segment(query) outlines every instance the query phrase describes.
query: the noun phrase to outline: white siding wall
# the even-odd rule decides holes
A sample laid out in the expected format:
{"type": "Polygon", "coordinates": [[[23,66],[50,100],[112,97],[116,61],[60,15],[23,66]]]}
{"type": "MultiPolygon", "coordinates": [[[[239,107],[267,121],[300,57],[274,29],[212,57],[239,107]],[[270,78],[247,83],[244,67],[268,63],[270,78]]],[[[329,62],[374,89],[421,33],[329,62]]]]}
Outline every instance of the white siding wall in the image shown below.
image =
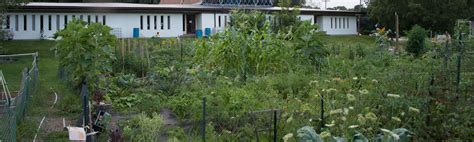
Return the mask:
{"type": "MultiPolygon", "coordinates": [[[[67,21],[72,21],[73,14],[77,19],[82,16],[83,20],[87,22],[90,15],[91,19],[91,22],[96,22],[96,16],[98,16],[97,22],[103,23],[103,16],[105,16],[107,25],[113,28],[115,32],[120,31],[119,37],[128,38],[133,37],[133,28],[140,28],[140,37],[154,37],[158,31],[160,33],[160,37],[176,37],[185,34],[183,30],[183,14],[157,13],[130,14],[124,13],[8,13],[10,20],[10,29],[13,33],[15,39],[40,39],[41,33],[40,22],[41,14],[43,17],[43,29],[45,37],[52,37],[55,32],[59,29],[63,29],[65,24],[65,16],[67,16],[67,21]],[[27,24],[26,30],[24,30],[24,16],[26,15],[27,24]],[[51,31],[49,28],[49,16],[51,16],[51,31]],[[142,17],[143,28],[141,25],[141,18],[142,17]],[[156,17],[156,30],[155,27],[155,15],[156,17]],[[168,26],[168,16],[170,21],[168,26]],[[163,15],[163,21],[160,20],[163,15]],[[148,15],[150,19],[148,22],[148,15]],[[33,20],[34,22],[34,29],[33,26],[33,20]]],[[[316,21],[320,26],[322,31],[326,31],[328,35],[357,35],[357,20],[355,16],[320,16],[315,19],[313,15],[300,15],[301,20],[309,20],[313,23],[316,21]]],[[[196,15],[196,29],[201,30],[204,32],[205,28],[211,28],[214,32],[223,30],[230,20],[230,15],[223,13],[204,13],[196,15]]]]}
{"type": "Polygon", "coordinates": [[[200,14],[200,16],[201,20],[200,18],[201,25],[196,28],[199,29],[204,30],[206,28],[215,28],[214,25],[214,13],[204,13],[200,14]]]}
{"type": "Polygon", "coordinates": [[[301,18],[299,19],[305,21],[306,20],[311,21],[309,22],[314,23],[314,16],[312,15],[301,15],[297,17],[301,18]]]}
{"type": "Polygon", "coordinates": [[[67,22],[71,21],[73,16],[80,18],[82,14],[83,21],[87,22],[90,15],[91,23],[96,22],[96,16],[98,16],[97,22],[102,23],[104,15],[106,19],[106,25],[116,29],[120,29],[122,37],[127,38],[133,37],[133,28],[141,28],[140,23],[140,16],[143,16],[143,29],[140,29],[140,37],[150,37],[155,36],[157,32],[160,32],[160,37],[176,37],[184,34],[182,19],[183,14],[160,14],[156,13],[144,14],[135,14],[113,13],[9,13],[10,21],[10,29],[13,33],[14,39],[40,39],[40,24],[41,26],[40,19],[42,14],[43,18],[43,26],[44,36],[48,37],[52,37],[55,32],[59,29],[63,29],[65,24],[65,16],[67,16],[67,22]],[[24,14],[27,17],[26,30],[24,30],[24,14]],[[157,28],[155,29],[154,15],[157,17],[157,28]],[[49,17],[51,14],[51,31],[49,28],[49,17]],[[161,29],[161,16],[163,16],[163,29],[161,29]],[[148,29],[148,15],[150,19],[149,23],[150,29],[148,29]],[[34,25],[35,29],[33,31],[33,16],[34,14],[34,25]],[[168,26],[168,15],[170,20],[169,27],[168,26]],[[58,23],[59,21],[59,28],[57,27],[58,23]],[[18,20],[16,17],[18,14],[18,20]]]}
{"type": "Polygon", "coordinates": [[[357,18],[354,16],[321,16],[319,17],[318,18],[318,23],[320,26],[322,31],[324,31],[329,35],[356,35],[357,33],[357,18]]]}

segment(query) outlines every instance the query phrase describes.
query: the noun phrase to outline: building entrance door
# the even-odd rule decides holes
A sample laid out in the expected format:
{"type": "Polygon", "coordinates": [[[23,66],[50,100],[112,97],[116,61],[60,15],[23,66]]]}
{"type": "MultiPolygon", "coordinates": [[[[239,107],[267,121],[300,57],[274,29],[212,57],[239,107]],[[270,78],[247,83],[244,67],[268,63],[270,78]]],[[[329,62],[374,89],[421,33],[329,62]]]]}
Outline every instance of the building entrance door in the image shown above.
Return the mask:
{"type": "Polygon", "coordinates": [[[185,33],[190,34],[195,34],[196,30],[195,15],[186,15],[186,26],[187,32],[185,33]]]}

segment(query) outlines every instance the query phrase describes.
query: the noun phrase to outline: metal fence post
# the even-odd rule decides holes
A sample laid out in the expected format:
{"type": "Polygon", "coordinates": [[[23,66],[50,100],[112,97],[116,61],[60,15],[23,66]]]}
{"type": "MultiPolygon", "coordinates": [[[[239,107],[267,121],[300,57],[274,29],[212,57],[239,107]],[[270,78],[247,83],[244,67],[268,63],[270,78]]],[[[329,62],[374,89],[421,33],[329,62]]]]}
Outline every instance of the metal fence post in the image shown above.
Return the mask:
{"type": "Polygon", "coordinates": [[[273,113],[273,118],[274,132],[273,131],[274,138],[274,142],[277,142],[277,110],[274,110],[273,113]]]}
{"type": "Polygon", "coordinates": [[[320,109],[321,107],[320,116],[321,114],[320,119],[321,119],[319,131],[321,131],[324,126],[324,103],[323,96],[321,93],[320,104],[320,109]]]}

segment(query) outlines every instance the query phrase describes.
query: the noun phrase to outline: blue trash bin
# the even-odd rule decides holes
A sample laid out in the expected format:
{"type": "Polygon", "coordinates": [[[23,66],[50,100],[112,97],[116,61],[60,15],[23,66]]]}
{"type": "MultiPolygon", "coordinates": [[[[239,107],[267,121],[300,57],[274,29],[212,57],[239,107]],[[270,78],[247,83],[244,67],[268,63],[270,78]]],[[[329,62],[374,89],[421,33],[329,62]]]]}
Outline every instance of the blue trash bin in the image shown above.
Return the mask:
{"type": "Polygon", "coordinates": [[[133,38],[139,38],[139,33],[140,29],[138,28],[133,28],[133,38]]]}
{"type": "Polygon", "coordinates": [[[210,37],[211,33],[211,28],[205,28],[205,35],[206,37],[210,37]]]}
{"type": "Polygon", "coordinates": [[[196,34],[197,38],[202,38],[203,35],[202,30],[198,29],[197,31],[196,29],[196,34]]]}

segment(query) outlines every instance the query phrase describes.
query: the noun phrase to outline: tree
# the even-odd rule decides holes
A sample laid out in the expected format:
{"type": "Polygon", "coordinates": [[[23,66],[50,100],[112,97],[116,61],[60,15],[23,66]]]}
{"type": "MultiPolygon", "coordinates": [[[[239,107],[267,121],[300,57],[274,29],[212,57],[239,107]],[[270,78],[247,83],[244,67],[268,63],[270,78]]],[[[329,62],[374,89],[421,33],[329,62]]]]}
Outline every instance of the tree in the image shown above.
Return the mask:
{"type": "Polygon", "coordinates": [[[337,6],[332,9],[336,10],[346,10],[348,9],[344,6],[337,6]]]}
{"type": "Polygon", "coordinates": [[[408,33],[408,40],[407,44],[406,51],[413,54],[416,57],[418,57],[424,53],[425,49],[425,42],[427,31],[423,28],[417,25],[415,25],[408,33]]]}
{"type": "Polygon", "coordinates": [[[457,19],[469,18],[470,16],[474,15],[474,0],[402,0],[372,0],[369,4],[368,10],[369,14],[373,19],[390,28],[394,29],[395,25],[395,12],[397,12],[399,16],[400,22],[400,27],[401,31],[410,29],[412,25],[418,24],[419,25],[427,28],[436,32],[443,33],[447,31],[453,32],[452,31],[457,19]]]}

